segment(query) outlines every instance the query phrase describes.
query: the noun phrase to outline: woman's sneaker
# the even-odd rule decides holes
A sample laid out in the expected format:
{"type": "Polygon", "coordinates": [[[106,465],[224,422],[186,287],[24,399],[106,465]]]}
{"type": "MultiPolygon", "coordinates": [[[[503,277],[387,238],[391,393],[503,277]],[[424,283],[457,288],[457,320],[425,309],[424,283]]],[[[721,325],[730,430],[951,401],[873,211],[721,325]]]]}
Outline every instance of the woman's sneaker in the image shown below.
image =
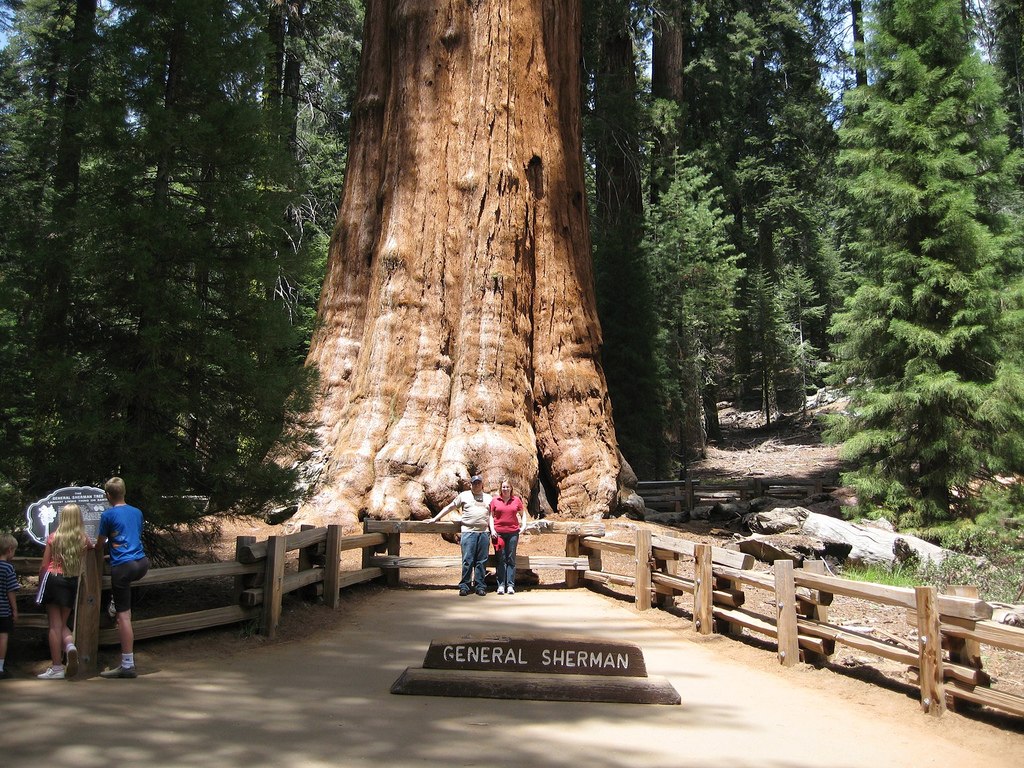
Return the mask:
{"type": "Polygon", "coordinates": [[[56,668],[52,666],[45,671],[37,676],[40,679],[65,679],[65,670],[62,668],[56,668]]]}

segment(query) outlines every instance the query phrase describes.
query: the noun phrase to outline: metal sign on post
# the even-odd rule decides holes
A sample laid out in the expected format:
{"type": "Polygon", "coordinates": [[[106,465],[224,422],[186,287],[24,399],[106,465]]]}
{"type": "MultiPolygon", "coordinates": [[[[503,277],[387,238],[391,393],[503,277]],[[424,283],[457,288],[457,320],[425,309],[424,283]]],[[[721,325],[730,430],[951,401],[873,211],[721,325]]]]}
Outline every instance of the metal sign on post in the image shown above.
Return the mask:
{"type": "Polygon", "coordinates": [[[44,498],[30,505],[26,511],[27,531],[32,539],[41,546],[45,546],[46,540],[56,528],[59,521],[60,508],[68,504],[75,503],[81,508],[86,535],[92,540],[96,539],[100,517],[103,511],[110,506],[102,489],[87,486],[83,487],[67,487],[54,491],[44,498]]]}

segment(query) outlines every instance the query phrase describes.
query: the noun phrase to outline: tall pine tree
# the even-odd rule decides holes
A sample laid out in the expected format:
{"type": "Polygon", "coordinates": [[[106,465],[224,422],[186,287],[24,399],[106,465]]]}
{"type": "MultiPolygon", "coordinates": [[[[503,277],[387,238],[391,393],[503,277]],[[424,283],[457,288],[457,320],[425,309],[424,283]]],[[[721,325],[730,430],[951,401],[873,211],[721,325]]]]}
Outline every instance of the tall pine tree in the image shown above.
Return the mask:
{"type": "Polygon", "coordinates": [[[1021,409],[1014,403],[1016,370],[1010,352],[1016,343],[1008,323],[1021,270],[1008,244],[1004,206],[1016,159],[1009,151],[999,89],[993,70],[978,55],[959,0],[886,0],[875,4],[874,30],[867,48],[873,83],[852,93],[849,124],[844,128],[842,162],[850,175],[849,192],[856,229],[852,246],[859,285],[833,324],[840,338],[838,379],[853,381],[850,415],[832,434],[845,439],[844,456],[858,468],[849,478],[867,499],[881,502],[904,514],[904,525],[922,525],[948,518],[988,474],[1015,462],[993,436],[1021,430],[1021,409]]]}

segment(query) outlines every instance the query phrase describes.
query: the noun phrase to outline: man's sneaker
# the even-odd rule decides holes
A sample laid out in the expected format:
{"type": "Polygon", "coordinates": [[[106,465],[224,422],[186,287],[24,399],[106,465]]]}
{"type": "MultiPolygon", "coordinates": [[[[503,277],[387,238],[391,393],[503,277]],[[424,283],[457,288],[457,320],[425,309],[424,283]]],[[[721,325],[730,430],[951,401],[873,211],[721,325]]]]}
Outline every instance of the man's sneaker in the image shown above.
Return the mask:
{"type": "Polygon", "coordinates": [[[107,612],[108,616],[112,619],[116,619],[116,610],[115,603],[112,597],[107,608],[107,612]]]}
{"type": "Polygon", "coordinates": [[[98,675],[102,678],[111,679],[124,678],[129,679],[138,677],[135,666],[129,667],[120,666],[113,669],[102,672],[98,675]]]}
{"type": "Polygon", "coordinates": [[[485,596],[487,593],[485,588],[478,588],[475,593],[479,596],[485,596]]]}
{"type": "Polygon", "coordinates": [[[506,592],[508,594],[515,594],[515,588],[511,585],[507,587],[506,592]]]}
{"type": "Polygon", "coordinates": [[[77,647],[73,644],[70,644],[66,651],[66,659],[65,674],[67,678],[73,678],[77,673],[79,665],[79,655],[77,647]]]}
{"type": "Polygon", "coordinates": [[[40,679],[65,679],[65,670],[62,668],[56,668],[51,666],[46,671],[36,676],[40,679]]]}
{"type": "Polygon", "coordinates": [[[503,585],[498,585],[496,592],[496,593],[500,595],[505,593],[505,586],[503,585]]]}
{"type": "Polygon", "coordinates": [[[464,588],[460,588],[459,595],[462,596],[467,596],[470,594],[470,590],[468,588],[462,587],[464,588]]]}

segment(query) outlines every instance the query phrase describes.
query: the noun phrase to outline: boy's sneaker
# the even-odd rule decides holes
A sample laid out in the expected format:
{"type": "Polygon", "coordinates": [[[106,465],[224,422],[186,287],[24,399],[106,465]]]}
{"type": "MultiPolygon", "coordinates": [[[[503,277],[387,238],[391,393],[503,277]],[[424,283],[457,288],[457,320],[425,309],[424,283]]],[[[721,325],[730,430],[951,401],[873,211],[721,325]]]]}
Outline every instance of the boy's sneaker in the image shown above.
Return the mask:
{"type": "Polygon", "coordinates": [[[79,655],[77,647],[73,644],[70,644],[66,651],[66,657],[65,676],[68,678],[72,678],[77,674],[79,663],[79,655]]]}
{"type": "Polygon", "coordinates": [[[478,588],[475,593],[479,596],[485,596],[487,593],[485,588],[478,588]]]}
{"type": "Polygon", "coordinates": [[[46,671],[36,676],[40,679],[65,679],[65,670],[62,668],[58,669],[51,666],[46,671]]]}
{"type": "Polygon", "coordinates": [[[508,594],[515,594],[515,588],[511,585],[507,587],[506,592],[508,594]]]}
{"type": "Polygon", "coordinates": [[[102,678],[111,679],[125,678],[126,679],[132,679],[137,677],[137,672],[135,666],[129,667],[120,666],[113,669],[101,672],[99,676],[102,678]]]}
{"type": "Polygon", "coordinates": [[[505,593],[505,586],[503,585],[498,585],[496,592],[496,593],[500,595],[505,593]]]}
{"type": "Polygon", "coordinates": [[[462,587],[464,588],[460,588],[459,595],[462,596],[467,596],[470,594],[470,590],[468,588],[462,587]]]}

